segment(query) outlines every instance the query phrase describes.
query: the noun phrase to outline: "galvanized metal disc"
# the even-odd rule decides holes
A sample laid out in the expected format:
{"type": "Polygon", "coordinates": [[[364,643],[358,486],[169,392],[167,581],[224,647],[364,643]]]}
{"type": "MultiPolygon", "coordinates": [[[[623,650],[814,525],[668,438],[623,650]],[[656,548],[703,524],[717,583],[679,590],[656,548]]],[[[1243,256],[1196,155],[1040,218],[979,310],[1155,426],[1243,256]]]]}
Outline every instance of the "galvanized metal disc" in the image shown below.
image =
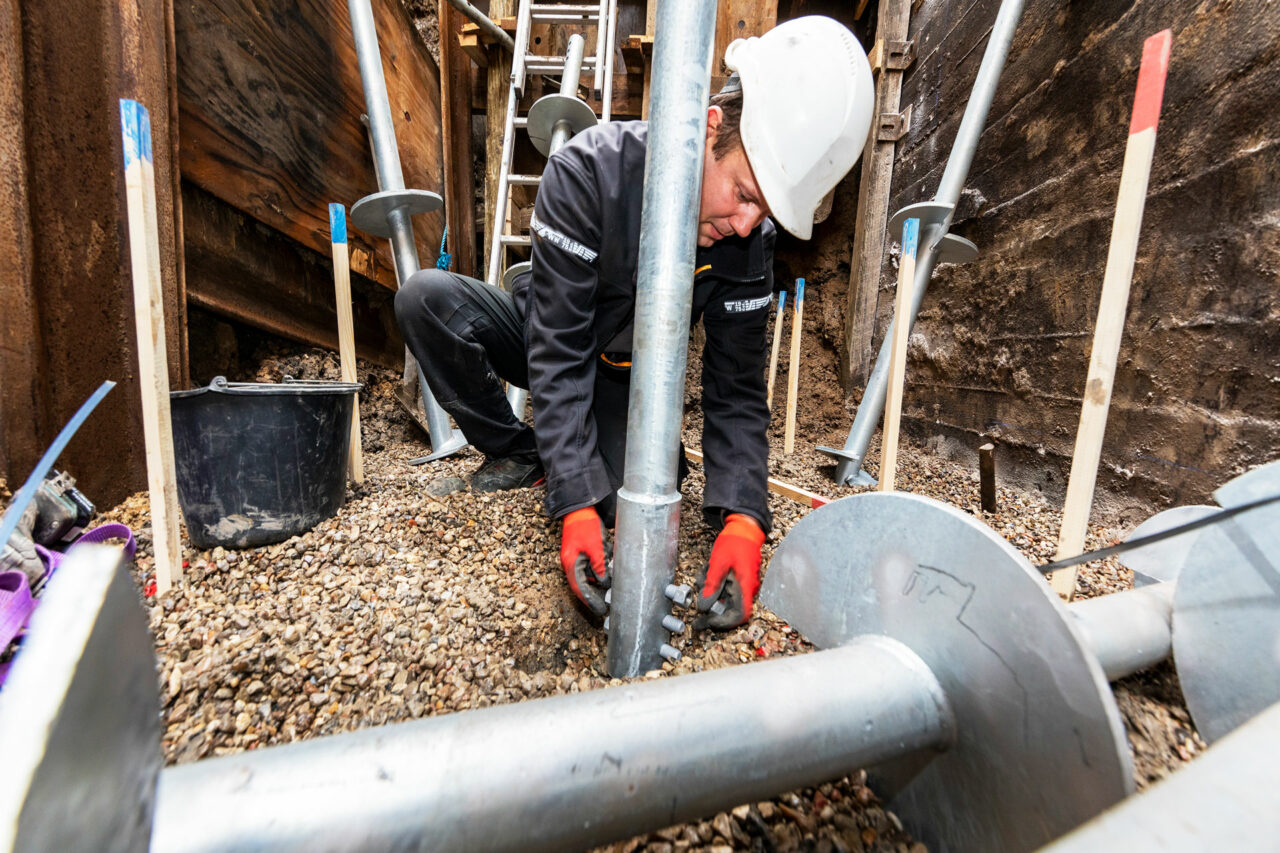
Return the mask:
{"type": "Polygon", "coordinates": [[[80,546],[72,552],[49,583],[0,696],[0,850],[95,851],[135,851],[149,848],[156,783],[161,764],[159,711],[154,652],[136,590],[122,563],[121,549],[104,546],[80,546]]]}
{"type": "Polygon", "coordinates": [[[423,190],[403,189],[385,191],[369,195],[356,202],[350,210],[349,219],[350,223],[360,230],[378,237],[389,239],[392,235],[389,218],[392,211],[402,209],[411,216],[434,211],[443,207],[443,199],[438,194],[423,190]]]}
{"type": "MultiPolygon", "coordinates": [[[[1134,587],[1140,587],[1176,579],[1201,530],[1193,530],[1125,553],[1118,560],[1134,573],[1134,587]]],[[[1131,541],[1142,537],[1159,533],[1184,524],[1192,522],[1218,511],[1217,507],[1196,505],[1177,507],[1160,512],[1144,521],[1126,537],[1126,541],[1131,541]]]]}
{"type": "Polygon", "coordinates": [[[501,281],[501,289],[505,291],[510,292],[515,278],[532,268],[532,263],[528,261],[524,261],[510,266],[503,274],[501,281]]]}
{"type": "Polygon", "coordinates": [[[844,498],[810,513],[788,535],[774,555],[764,582],[762,601],[821,648],[837,645],[861,634],[882,634],[903,642],[928,664],[946,693],[956,720],[957,742],[946,752],[875,769],[896,811],[920,840],[937,850],[1028,850],[1041,846],[1117,802],[1132,790],[1131,764],[1122,722],[1102,669],[1087,648],[1061,602],[1025,558],[987,526],[959,510],[928,498],[902,493],[870,493],[844,498]]]}
{"type": "Polygon", "coordinates": [[[526,128],[531,140],[539,152],[545,157],[550,157],[550,146],[552,134],[556,124],[562,120],[568,121],[572,129],[571,136],[585,129],[595,126],[598,120],[592,108],[585,102],[575,97],[553,93],[542,97],[529,109],[526,128]]]}
{"type": "Polygon", "coordinates": [[[978,247],[970,241],[953,233],[947,233],[939,242],[937,249],[938,262],[956,264],[969,262],[976,258],[979,253],[978,247]]]}
{"type": "Polygon", "coordinates": [[[926,201],[912,204],[900,209],[891,216],[887,225],[888,233],[901,238],[903,225],[908,218],[916,218],[920,220],[920,231],[922,235],[926,228],[945,222],[954,209],[954,205],[936,201],[926,201]]]}
{"type": "MultiPolygon", "coordinates": [[[[1173,648],[1180,684],[1190,712],[1200,733],[1212,743],[1280,699],[1280,505],[1270,504],[1201,530],[1181,570],[1174,601],[1173,648]]],[[[1216,490],[1214,497],[1225,509],[1280,493],[1280,462],[1274,462],[1244,474],[1216,490]]]]}

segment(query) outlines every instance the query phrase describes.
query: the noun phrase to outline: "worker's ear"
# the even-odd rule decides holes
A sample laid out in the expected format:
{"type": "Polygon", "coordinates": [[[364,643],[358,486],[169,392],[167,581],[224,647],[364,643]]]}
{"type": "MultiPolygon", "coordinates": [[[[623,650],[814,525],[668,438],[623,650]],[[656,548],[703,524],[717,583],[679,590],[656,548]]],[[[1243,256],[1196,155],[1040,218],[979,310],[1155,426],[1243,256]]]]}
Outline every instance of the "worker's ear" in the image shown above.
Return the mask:
{"type": "Polygon", "coordinates": [[[723,111],[721,107],[712,105],[708,109],[707,122],[706,145],[708,152],[712,149],[718,136],[718,130],[723,118],[723,111]]]}

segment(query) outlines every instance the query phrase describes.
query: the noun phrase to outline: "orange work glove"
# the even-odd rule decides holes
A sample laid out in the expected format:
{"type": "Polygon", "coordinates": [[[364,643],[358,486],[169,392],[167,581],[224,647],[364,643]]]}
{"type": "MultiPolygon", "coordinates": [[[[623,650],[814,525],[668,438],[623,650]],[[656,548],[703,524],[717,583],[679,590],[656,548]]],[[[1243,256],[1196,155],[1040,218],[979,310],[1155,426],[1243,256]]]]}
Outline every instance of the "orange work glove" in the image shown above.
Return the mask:
{"type": "Polygon", "coordinates": [[[695,628],[729,629],[745,623],[751,616],[753,600],[760,587],[761,549],[765,539],[765,533],[756,520],[748,515],[735,513],[727,516],[725,525],[714,543],[708,566],[703,575],[701,593],[697,603],[698,610],[704,614],[695,623],[695,628]],[[718,614],[709,612],[715,603],[722,600],[724,604],[724,611],[718,614]]]}
{"type": "Polygon", "coordinates": [[[587,507],[572,512],[563,518],[560,557],[563,570],[575,595],[597,615],[602,617],[607,611],[607,605],[604,599],[604,591],[610,586],[610,578],[604,550],[604,527],[594,507],[587,507]]]}

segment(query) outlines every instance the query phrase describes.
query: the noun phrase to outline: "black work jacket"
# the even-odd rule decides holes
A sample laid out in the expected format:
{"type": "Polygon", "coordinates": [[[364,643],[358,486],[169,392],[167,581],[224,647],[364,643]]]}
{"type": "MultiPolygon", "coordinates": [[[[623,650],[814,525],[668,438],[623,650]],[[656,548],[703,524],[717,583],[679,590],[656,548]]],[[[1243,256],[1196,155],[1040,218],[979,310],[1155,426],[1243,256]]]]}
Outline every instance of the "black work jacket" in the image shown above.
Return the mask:
{"type": "MultiPolygon", "coordinates": [[[[538,449],[547,471],[546,509],[554,519],[601,501],[613,491],[597,449],[597,428],[592,408],[596,371],[603,365],[629,362],[635,310],[647,122],[609,122],[582,132],[549,159],[539,187],[532,224],[532,271],[512,282],[513,296],[525,320],[530,389],[538,449]]],[[[702,320],[707,336],[702,358],[703,453],[705,474],[704,513],[709,523],[718,527],[729,512],[741,512],[756,518],[767,532],[772,522],[767,503],[768,411],[765,400],[766,327],[771,303],[774,227],[768,219],[746,238],[731,236],[697,252],[691,322],[702,320]]]]}

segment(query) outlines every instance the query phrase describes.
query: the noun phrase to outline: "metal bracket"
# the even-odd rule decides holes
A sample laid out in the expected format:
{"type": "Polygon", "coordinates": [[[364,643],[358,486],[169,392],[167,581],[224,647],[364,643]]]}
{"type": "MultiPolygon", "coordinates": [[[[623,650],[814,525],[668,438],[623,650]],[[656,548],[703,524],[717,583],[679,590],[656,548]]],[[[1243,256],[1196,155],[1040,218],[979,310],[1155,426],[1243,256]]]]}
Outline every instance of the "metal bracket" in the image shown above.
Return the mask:
{"type": "Polygon", "coordinates": [[[915,40],[880,40],[876,41],[869,58],[873,74],[878,73],[883,70],[901,71],[911,66],[915,60],[915,40]]]}
{"type": "Polygon", "coordinates": [[[912,111],[912,106],[908,105],[906,109],[897,114],[891,113],[880,113],[877,129],[877,141],[884,142],[895,142],[901,139],[909,130],[912,111]]]}

